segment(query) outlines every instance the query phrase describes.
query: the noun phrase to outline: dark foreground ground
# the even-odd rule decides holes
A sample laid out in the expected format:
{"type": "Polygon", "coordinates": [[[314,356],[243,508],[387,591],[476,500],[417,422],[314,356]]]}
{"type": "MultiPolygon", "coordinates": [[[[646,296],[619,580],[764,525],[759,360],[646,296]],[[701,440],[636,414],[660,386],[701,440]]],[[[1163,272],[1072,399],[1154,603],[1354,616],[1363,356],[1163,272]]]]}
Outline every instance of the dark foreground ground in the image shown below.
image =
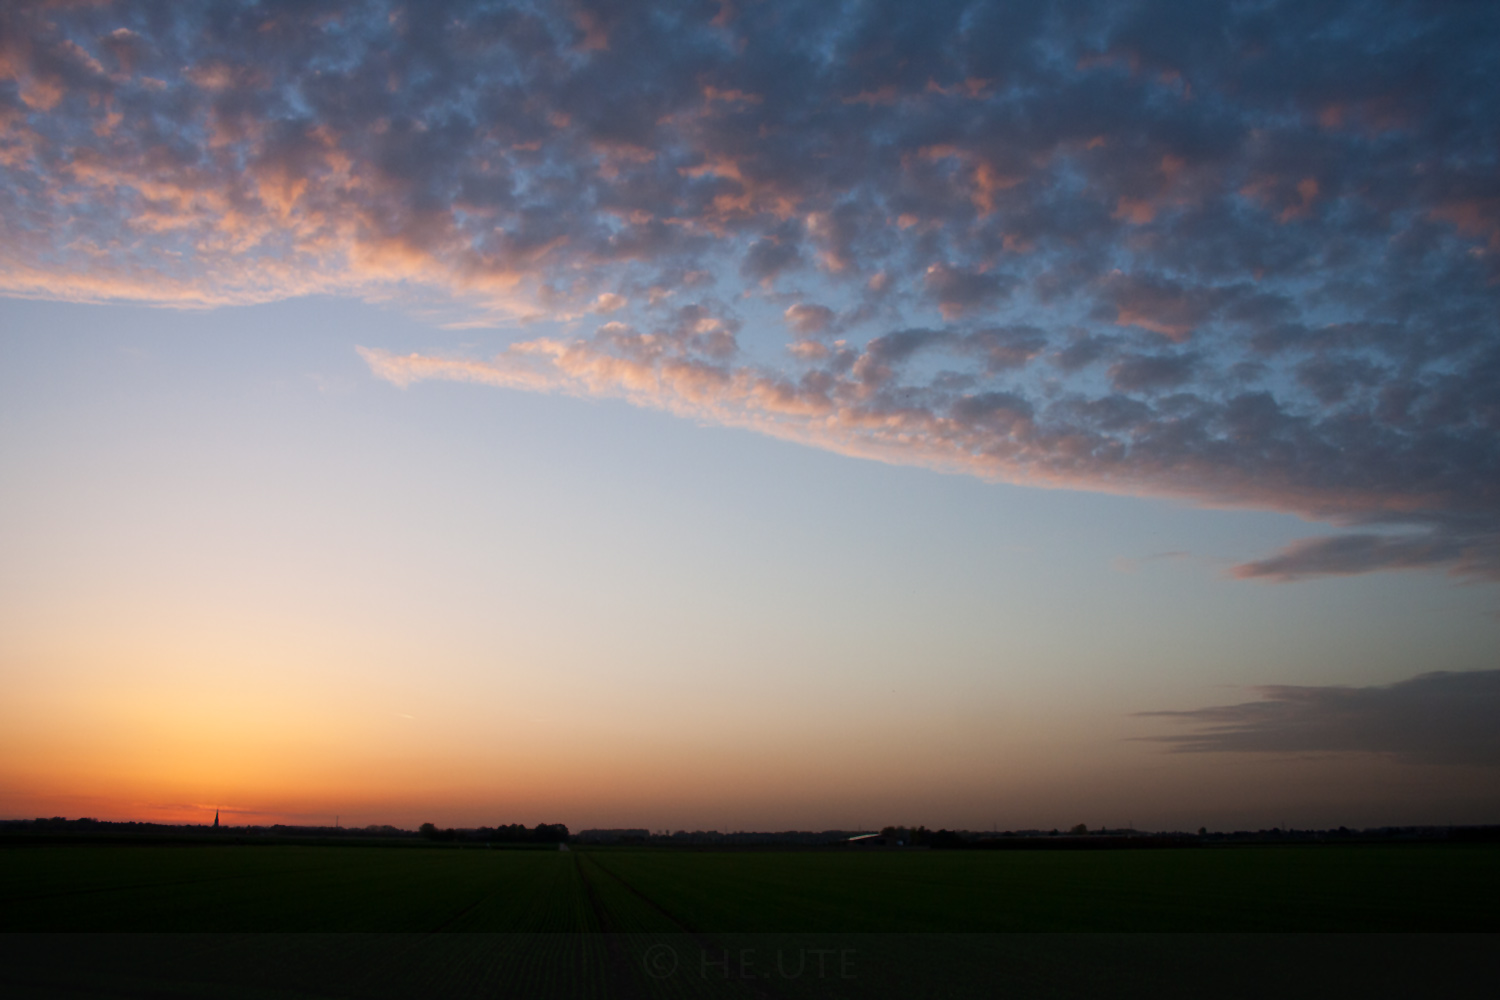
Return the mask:
{"type": "Polygon", "coordinates": [[[1493,846],[1328,846],[1084,852],[687,852],[617,849],[559,851],[309,846],[66,846],[0,848],[0,992],[7,996],[450,997],[582,997],[1337,996],[1488,995],[1500,967],[1500,848],[1493,846]]]}

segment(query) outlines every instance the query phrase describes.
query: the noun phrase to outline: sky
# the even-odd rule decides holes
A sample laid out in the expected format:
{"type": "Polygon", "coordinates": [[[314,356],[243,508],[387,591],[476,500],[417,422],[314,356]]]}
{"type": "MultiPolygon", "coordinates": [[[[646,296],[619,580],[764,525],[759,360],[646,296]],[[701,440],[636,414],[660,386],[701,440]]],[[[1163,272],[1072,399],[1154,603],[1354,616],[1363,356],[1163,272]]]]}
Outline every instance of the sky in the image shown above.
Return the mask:
{"type": "Polygon", "coordinates": [[[125,2],[6,3],[0,18],[0,816],[312,823],[755,829],[1356,826],[1500,822],[1500,8],[1488,3],[369,3],[125,2]]]}

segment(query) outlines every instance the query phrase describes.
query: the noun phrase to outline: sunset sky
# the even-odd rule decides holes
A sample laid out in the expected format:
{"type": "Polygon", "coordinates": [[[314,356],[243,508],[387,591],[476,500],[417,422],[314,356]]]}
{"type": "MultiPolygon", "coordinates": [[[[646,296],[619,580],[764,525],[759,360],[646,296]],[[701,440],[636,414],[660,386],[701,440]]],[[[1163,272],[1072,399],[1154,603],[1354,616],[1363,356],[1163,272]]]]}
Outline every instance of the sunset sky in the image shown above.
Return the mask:
{"type": "Polygon", "coordinates": [[[1177,829],[1500,822],[1500,7],[1493,3],[1140,2],[198,3],[53,1],[0,6],[0,818],[61,815],[115,819],[469,826],[516,822],[661,829],[1173,827],[1177,829]]]}

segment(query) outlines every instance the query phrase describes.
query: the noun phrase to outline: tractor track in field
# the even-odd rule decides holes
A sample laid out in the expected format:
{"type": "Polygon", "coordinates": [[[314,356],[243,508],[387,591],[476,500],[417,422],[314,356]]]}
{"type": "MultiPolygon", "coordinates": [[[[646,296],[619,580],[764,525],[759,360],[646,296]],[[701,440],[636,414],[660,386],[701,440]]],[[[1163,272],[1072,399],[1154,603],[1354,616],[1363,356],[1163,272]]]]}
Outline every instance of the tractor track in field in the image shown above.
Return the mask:
{"type": "Polygon", "coordinates": [[[639,972],[627,953],[619,932],[614,927],[606,906],[600,898],[596,887],[589,875],[579,853],[572,851],[574,869],[583,885],[586,897],[600,932],[605,935],[610,974],[607,979],[623,997],[647,999],[649,993],[641,981],[639,972]]]}
{"type": "MultiPolygon", "coordinates": [[[[677,933],[692,940],[705,955],[728,950],[707,935],[690,927],[618,874],[596,860],[589,858],[588,865],[610,879],[674,927],[677,933]]],[[[758,1000],[778,1000],[783,994],[770,989],[767,983],[751,979],[738,981],[758,1000]]],[[[588,885],[591,903],[595,902],[595,889],[588,885]]],[[[587,884],[586,868],[581,870],[587,884]]],[[[596,908],[602,908],[596,903],[596,908]]]]}
{"type": "Polygon", "coordinates": [[[502,894],[504,887],[483,894],[471,904],[463,908],[426,935],[428,937],[438,934],[449,932],[452,927],[457,924],[484,904],[502,894]]]}

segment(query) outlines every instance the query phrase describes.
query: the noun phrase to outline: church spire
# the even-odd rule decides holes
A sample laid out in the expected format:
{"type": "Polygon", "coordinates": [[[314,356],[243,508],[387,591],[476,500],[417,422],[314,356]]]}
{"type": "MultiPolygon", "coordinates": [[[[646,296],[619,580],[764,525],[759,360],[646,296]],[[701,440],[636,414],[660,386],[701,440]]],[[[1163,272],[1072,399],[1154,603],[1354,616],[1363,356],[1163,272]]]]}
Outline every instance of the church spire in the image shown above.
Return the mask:
{"type": "Polygon", "coordinates": [[[220,824],[219,819],[219,811],[216,809],[215,817],[213,827],[215,829],[219,828],[220,824]]]}

